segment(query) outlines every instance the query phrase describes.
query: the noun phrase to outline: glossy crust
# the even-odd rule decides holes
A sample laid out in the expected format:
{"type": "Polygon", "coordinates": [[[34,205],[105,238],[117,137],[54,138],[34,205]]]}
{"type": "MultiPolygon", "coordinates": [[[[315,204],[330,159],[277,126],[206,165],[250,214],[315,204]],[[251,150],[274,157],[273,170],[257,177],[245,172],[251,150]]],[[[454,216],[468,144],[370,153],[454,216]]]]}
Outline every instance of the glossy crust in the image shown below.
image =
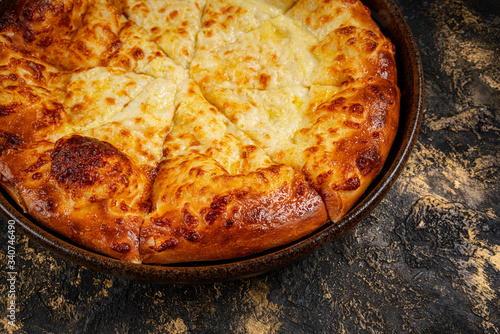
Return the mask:
{"type": "Polygon", "coordinates": [[[20,0],[12,13],[8,12],[0,22],[0,29],[24,52],[62,69],[69,70],[80,68],[89,68],[98,66],[102,55],[117,39],[117,34],[126,21],[123,15],[113,6],[105,1],[73,0],[20,0]]]}
{"type": "Polygon", "coordinates": [[[48,228],[92,250],[126,261],[150,263],[168,263],[221,260],[246,256],[290,243],[315,231],[329,220],[337,223],[357,201],[381,170],[397,132],[400,99],[393,46],[371,19],[369,10],[357,0],[198,0],[181,1],[135,0],[21,0],[0,18],[0,182],[24,210],[48,228]]]}
{"type": "Polygon", "coordinates": [[[0,110],[0,155],[3,150],[42,139],[57,129],[62,125],[65,114],[62,104],[54,100],[50,94],[45,90],[37,87],[27,86],[8,86],[0,90],[0,110]]]}
{"type": "Polygon", "coordinates": [[[167,159],[160,165],[153,193],[153,211],[147,219],[141,230],[141,252],[144,263],[163,263],[225,259],[248,255],[293,241],[312,232],[324,224],[327,218],[323,203],[318,195],[307,183],[302,176],[286,166],[273,166],[261,169],[246,175],[230,175],[211,159],[204,156],[195,154],[167,159]],[[190,171],[187,175],[182,170],[190,171]]]}
{"type": "Polygon", "coordinates": [[[0,154],[5,149],[37,141],[42,139],[62,126],[65,118],[65,110],[58,98],[59,93],[55,88],[67,82],[68,76],[62,73],[45,62],[25,54],[6,37],[0,34],[0,154]]]}
{"type": "Polygon", "coordinates": [[[400,92],[390,81],[374,77],[345,83],[338,92],[329,97],[321,96],[319,105],[312,104],[308,114],[310,121],[310,126],[302,128],[296,135],[295,140],[303,144],[299,157],[291,152],[283,152],[283,160],[288,161],[290,165],[300,168],[313,187],[320,193],[325,202],[331,219],[337,222],[354,205],[381,170],[396,135],[399,119],[399,110],[400,92]],[[288,158],[293,156],[296,160],[292,161],[288,158]]]}
{"type": "Polygon", "coordinates": [[[78,136],[59,139],[55,144],[43,141],[30,146],[21,151],[14,149],[5,151],[0,160],[0,172],[2,176],[2,183],[26,211],[49,228],[88,248],[113,257],[133,262],[140,262],[139,251],[139,229],[149,208],[149,196],[151,185],[146,178],[130,161],[126,156],[107,143],[90,138],[78,136]]]}

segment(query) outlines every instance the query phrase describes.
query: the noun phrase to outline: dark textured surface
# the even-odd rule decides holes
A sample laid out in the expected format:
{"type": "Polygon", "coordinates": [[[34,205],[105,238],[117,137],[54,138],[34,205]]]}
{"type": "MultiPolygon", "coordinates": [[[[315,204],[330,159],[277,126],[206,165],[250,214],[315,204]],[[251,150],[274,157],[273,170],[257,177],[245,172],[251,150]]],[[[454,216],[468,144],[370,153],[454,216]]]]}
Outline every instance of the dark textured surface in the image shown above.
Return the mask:
{"type": "MultiPolygon", "coordinates": [[[[415,149],[403,173],[383,201],[368,217],[338,240],[300,261],[268,274],[234,282],[199,285],[158,285],[117,278],[94,272],[62,259],[36,245],[18,232],[16,247],[18,279],[16,287],[17,303],[16,333],[134,333],[141,332],[196,333],[382,333],[400,332],[421,333],[500,333],[500,6],[497,0],[480,1],[470,0],[419,1],[399,0],[397,4],[410,25],[420,50],[425,74],[425,117],[415,149]]],[[[2,224],[0,236],[1,252],[0,257],[1,269],[0,301],[4,313],[7,297],[7,224],[2,224]]],[[[0,331],[13,331],[2,312],[0,331]]]]}

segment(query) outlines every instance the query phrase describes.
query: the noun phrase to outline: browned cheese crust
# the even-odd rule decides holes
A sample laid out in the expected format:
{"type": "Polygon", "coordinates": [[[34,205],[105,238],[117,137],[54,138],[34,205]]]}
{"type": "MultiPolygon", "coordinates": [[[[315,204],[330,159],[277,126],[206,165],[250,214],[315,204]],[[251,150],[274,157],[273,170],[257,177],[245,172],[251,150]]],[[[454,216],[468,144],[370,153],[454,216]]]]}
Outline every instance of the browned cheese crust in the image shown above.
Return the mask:
{"type": "Polygon", "coordinates": [[[26,212],[43,226],[91,250],[125,261],[163,264],[234,259],[282,246],[308,236],[329,221],[336,223],[346,215],[380,173],[396,135],[399,119],[400,92],[398,88],[394,46],[370,17],[370,10],[357,0],[21,0],[0,16],[0,183],[26,212]]]}
{"type": "Polygon", "coordinates": [[[302,176],[285,166],[273,166],[253,172],[247,175],[230,175],[210,159],[203,156],[189,155],[165,160],[160,166],[155,184],[153,201],[155,210],[148,218],[142,228],[141,235],[141,253],[145,263],[163,263],[225,259],[243,256],[288,243],[312,232],[324,224],[327,218],[325,209],[320,197],[307,183],[302,176]],[[188,169],[188,173],[178,172],[188,169]]]}
{"type": "Polygon", "coordinates": [[[58,92],[54,89],[67,79],[67,75],[61,73],[45,62],[22,53],[7,37],[0,35],[0,153],[7,148],[36,141],[44,138],[62,125],[65,114],[63,106],[57,99],[58,92]]]}
{"type": "Polygon", "coordinates": [[[117,40],[117,34],[121,27],[126,21],[120,12],[113,6],[105,1],[73,0],[20,0],[14,10],[6,14],[0,23],[0,27],[8,37],[12,39],[13,43],[25,52],[59,68],[70,70],[78,68],[89,68],[99,65],[100,56],[117,40]]]}
{"type": "Polygon", "coordinates": [[[140,262],[138,233],[145,214],[149,209],[149,195],[151,186],[144,175],[133,166],[128,158],[109,144],[90,138],[74,136],[58,140],[55,144],[48,142],[38,142],[21,151],[13,149],[9,150],[2,155],[0,163],[0,171],[3,183],[15,197],[23,208],[46,226],[78,243],[98,252],[127,261],[140,262]]]}
{"type": "Polygon", "coordinates": [[[307,146],[296,161],[303,161],[301,168],[306,177],[323,198],[327,207],[331,219],[335,221],[341,219],[356,202],[379,173],[389,153],[391,145],[395,137],[399,120],[399,90],[387,80],[373,77],[369,79],[344,83],[341,91],[328,98],[310,111],[315,122],[299,131],[295,138],[307,146]]]}

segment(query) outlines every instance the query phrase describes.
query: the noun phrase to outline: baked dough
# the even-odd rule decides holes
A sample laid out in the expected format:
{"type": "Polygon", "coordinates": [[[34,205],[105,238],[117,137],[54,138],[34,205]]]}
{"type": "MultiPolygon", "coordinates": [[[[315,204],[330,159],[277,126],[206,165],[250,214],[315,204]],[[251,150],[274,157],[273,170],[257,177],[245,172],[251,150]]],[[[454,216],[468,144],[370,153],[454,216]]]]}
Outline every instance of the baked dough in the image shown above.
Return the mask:
{"type": "Polygon", "coordinates": [[[163,264],[239,258],[287,244],[305,237],[327,223],[335,224],[352,208],[382,168],[396,134],[399,120],[399,100],[394,47],[371,19],[369,10],[357,0],[40,0],[20,0],[0,18],[0,182],[17,203],[40,224],[89,249],[125,261],[163,264]]]}

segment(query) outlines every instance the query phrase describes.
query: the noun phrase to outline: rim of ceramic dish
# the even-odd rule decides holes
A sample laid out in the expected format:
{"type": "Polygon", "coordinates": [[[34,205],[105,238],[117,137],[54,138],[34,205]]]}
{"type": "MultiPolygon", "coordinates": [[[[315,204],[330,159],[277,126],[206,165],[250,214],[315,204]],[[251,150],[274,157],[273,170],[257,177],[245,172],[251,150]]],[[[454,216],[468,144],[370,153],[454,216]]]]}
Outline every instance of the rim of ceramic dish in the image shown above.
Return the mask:
{"type": "Polygon", "coordinates": [[[423,72],[420,57],[415,41],[408,25],[393,0],[364,0],[363,2],[372,12],[372,16],[379,25],[382,31],[396,46],[399,85],[401,92],[401,114],[398,132],[390,153],[380,174],[357,203],[340,222],[327,224],[312,234],[290,244],[247,257],[223,261],[178,264],[174,265],[155,265],[126,263],[88,250],[59,235],[40,226],[16,204],[3,189],[0,194],[0,214],[7,220],[14,220],[18,228],[33,241],[61,257],[93,270],[117,276],[159,283],[203,283],[239,279],[257,275],[282,267],[292,262],[303,258],[318,248],[336,239],[366,217],[383,198],[392,186],[404,168],[416,140],[423,114],[423,72]]]}

